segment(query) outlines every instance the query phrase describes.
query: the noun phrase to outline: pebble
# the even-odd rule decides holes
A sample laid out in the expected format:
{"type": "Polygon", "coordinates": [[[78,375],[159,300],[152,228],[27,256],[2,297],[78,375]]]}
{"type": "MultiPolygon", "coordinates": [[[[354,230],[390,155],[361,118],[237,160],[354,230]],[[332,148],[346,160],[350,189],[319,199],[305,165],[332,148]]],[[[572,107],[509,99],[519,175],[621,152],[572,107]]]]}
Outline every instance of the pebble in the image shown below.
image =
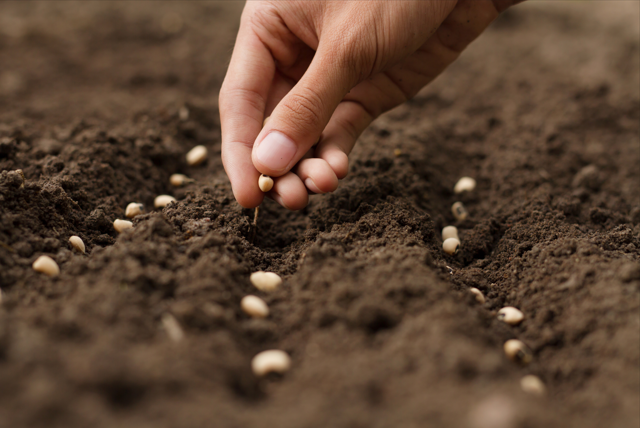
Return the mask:
{"type": "Polygon", "coordinates": [[[53,277],[59,275],[60,271],[58,264],[50,257],[45,255],[41,255],[33,262],[32,266],[35,271],[42,273],[48,276],[53,277]]]}
{"type": "Polygon", "coordinates": [[[475,297],[475,298],[478,303],[483,304],[484,304],[486,300],[483,294],[479,289],[475,288],[470,288],[469,291],[476,296],[475,297]]]}
{"type": "Polygon", "coordinates": [[[133,218],[143,213],[144,211],[144,205],[140,203],[135,202],[131,202],[133,203],[128,204],[125,211],[125,216],[128,218],[133,218]]]}
{"type": "Polygon", "coordinates": [[[75,250],[84,254],[85,252],[85,245],[83,241],[80,237],[76,236],[72,236],[68,239],[70,244],[75,250]]]}
{"type": "Polygon", "coordinates": [[[263,300],[256,296],[249,295],[244,297],[241,301],[241,309],[248,315],[254,318],[266,318],[269,314],[269,309],[267,305],[263,300]]]}
{"type": "Polygon", "coordinates": [[[451,209],[453,214],[456,219],[456,220],[461,221],[465,220],[468,216],[468,212],[464,206],[463,203],[458,201],[453,204],[451,209]]]}
{"type": "Polygon", "coordinates": [[[271,272],[258,271],[251,274],[250,279],[251,283],[259,290],[268,292],[276,290],[282,283],[282,279],[278,274],[271,272]]]}
{"type": "Polygon", "coordinates": [[[123,233],[122,232],[133,227],[133,223],[130,221],[118,219],[116,219],[113,223],[113,224],[114,229],[119,233],[123,233]]]}
{"type": "Polygon", "coordinates": [[[194,147],[187,153],[186,158],[188,164],[192,166],[198,165],[202,163],[206,160],[208,155],[208,151],[206,147],[202,145],[199,145],[194,147]]]}
{"type": "Polygon", "coordinates": [[[180,325],[173,315],[166,313],[162,315],[161,322],[167,334],[172,341],[177,342],[181,341],[184,337],[184,333],[180,325]]]}
{"type": "Polygon", "coordinates": [[[545,395],[546,391],[545,385],[540,378],[534,375],[525,375],[520,381],[521,388],[524,392],[529,393],[536,395],[541,396],[545,395]]]}
{"type": "Polygon", "coordinates": [[[447,238],[443,243],[443,249],[447,254],[451,255],[455,255],[459,251],[460,245],[460,241],[456,238],[447,238]]]}
{"type": "Polygon", "coordinates": [[[268,192],[273,188],[274,184],[274,180],[270,177],[266,175],[262,174],[261,174],[258,181],[259,187],[262,192],[268,192]]]}
{"type": "Polygon", "coordinates": [[[173,196],[167,195],[160,195],[155,198],[154,203],[154,207],[157,208],[163,208],[169,204],[173,202],[176,202],[176,200],[173,196]]]}
{"type": "Polygon", "coordinates": [[[450,238],[454,238],[459,239],[458,233],[458,229],[454,226],[447,226],[442,229],[442,237],[443,241],[448,239],[450,238]]]}
{"type": "Polygon", "coordinates": [[[182,174],[172,174],[170,177],[170,184],[174,186],[175,187],[180,187],[184,185],[193,181],[193,180],[188,178],[186,175],[182,174]]]}
{"type": "Polygon", "coordinates": [[[252,360],[251,365],[253,372],[256,376],[261,377],[271,372],[284,373],[290,369],[291,364],[291,360],[288,354],[280,350],[268,350],[258,353],[252,360]]]}
{"type": "Polygon", "coordinates": [[[524,343],[519,340],[514,339],[510,339],[503,344],[504,351],[507,357],[513,361],[518,362],[525,365],[531,362],[532,358],[532,354],[530,350],[524,343]]]}
{"type": "Polygon", "coordinates": [[[466,191],[470,192],[474,190],[476,186],[476,180],[470,177],[463,177],[458,180],[458,181],[454,187],[454,193],[458,194],[462,193],[466,191]]]}
{"type": "Polygon", "coordinates": [[[503,308],[498,311],[497,319],[511,325],[518,325],[523,320],[524,316],[521,311],[514,307],[509,306],[503,308]]]}

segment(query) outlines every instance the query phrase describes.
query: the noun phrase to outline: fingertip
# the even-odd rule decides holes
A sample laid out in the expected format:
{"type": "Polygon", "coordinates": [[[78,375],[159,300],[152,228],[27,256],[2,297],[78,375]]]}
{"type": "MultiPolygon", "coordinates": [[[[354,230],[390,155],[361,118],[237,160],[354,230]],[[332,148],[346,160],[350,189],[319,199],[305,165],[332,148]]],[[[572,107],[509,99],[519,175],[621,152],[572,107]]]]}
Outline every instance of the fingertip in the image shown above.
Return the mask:
{"type": "Polygon", "coordinates": [[[305,186],[301,179],[296,175],[290,172],[277,179],[273,188],[269,195],[281,205],[286,208],[293,211],[301,210],[307,206],[308,202],[308,194],[305,186]]]}
{"type": "Polygon", "coordinates": [[[348,174],[349,164],[349,160],[347,154],[338,149],[331,150],[326,150],[322,152],[319,157],[327,162],[335,174],[337,179],[341,179],[345,178],[348,174]]]}

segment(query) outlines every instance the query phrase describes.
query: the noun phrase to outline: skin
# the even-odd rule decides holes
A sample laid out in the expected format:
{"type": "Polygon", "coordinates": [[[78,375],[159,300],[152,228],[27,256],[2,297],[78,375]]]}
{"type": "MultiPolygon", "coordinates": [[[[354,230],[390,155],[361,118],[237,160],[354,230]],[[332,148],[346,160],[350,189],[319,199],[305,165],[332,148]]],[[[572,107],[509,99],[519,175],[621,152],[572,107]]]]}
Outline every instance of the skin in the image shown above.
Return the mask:
{"type": "Polygon", "coordinates": [[[333,192],[348,172],[348,156],[360,134],[379,115],[408,100],[446,69],[473,40],[478,37],[501,12],[520,0],[310,1],[250,1],[246,3],[231,62],[219,96],[222,134],[222,159],[237,201],[246,208],[257,207],[266,195],[292,211],[307,206],[309,194],[333,192]],[[260,172],[275,178],[274,188],[265,195],[257,186],[260,172]],[[263,119],[271,118],[263,128],[263,119]]]}

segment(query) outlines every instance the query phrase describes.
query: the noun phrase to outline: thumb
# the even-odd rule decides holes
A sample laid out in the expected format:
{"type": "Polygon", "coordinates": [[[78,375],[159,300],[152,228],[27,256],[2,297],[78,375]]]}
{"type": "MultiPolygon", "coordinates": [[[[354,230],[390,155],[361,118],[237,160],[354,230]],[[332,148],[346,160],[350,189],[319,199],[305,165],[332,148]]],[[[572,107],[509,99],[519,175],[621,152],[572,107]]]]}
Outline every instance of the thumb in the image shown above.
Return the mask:
{"type": "Polygon", "coordinates": [[[253,147],[252,158],[254,166],[262,173],[273,176],[281,176],[290,170],[319,139],[322,132],[334,111],[343,98],[355,84],[353,71],[349,71],[348,67],[339,65],[345,63],[343,54],[326,53],[319,48],[307,71],[286,96],[279,102],[266,125],[259,135],[253,147]]]}

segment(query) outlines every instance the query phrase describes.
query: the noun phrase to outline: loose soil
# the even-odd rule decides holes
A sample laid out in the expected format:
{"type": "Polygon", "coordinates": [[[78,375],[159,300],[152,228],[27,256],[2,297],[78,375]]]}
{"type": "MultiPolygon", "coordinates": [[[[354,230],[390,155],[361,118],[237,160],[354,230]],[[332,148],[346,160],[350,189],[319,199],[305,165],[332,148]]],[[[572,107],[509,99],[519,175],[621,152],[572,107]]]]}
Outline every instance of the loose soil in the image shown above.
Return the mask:
{"type": "Polygon", "coordinates": [[[638,427],[640,423],[640,83],[638,2],[528,2],[507,12],[441,77],[412,101],[380,118],[365,132],[351,157],[350,173],[333,195],[315,196],[302,212],[287,212],[268,200],[263,206],[253,242],[253,212],[236,204],[221,164],[217,95],[229,57],[242,5],[236,2],[150,3],[5,2],[0,5],[0,374],[0,427],[493,427],[638,427]],[[258,380],[251,373],[250,360],[259,350],[287,350],[293,361],[291,372],[258,380]],[[284,276],[284,287],[268,295],[254,289],[247,278],[255,270],[272,270],[284,276]],[[270,318],[252,321],[238,308],[242,296],[260,294],[272,309],[270,318]],[[502,343],[516,337],[532,348],[533,363],[521,367],[504,357],[502,343]],[[132,200],[144,203],[148,212],[134,219],[134,228],[118,236],[111,226],[132,200]],[[463,249],[456,257],[441,251],[440,229],[450,223],[459,227],[463,249]],[[52,279],[32,271],[31,262],[44,253],[59,262],[62,274],[52,279]],[[519,380],[534,373],[546,383],[548,394],[541,398],[521,391],[519,380]],[[526,319],[515,328],[496,320],[497,311],[508,304],[522,309],[526,319]],[[208,147],[211,155],[204,166],[188,167],[183,156],[197,143],[208,147]],[[160,321],[169,312],[186,332],[182,342],[171,341],[160,321]],[[457,197],[451,190],[460,176],[476,177],[476,191],[457,197]],[[449,208],[458,198],[468,207],[470,219],[456,223],[449,208]],[[181,189],[170,188],[168,177],[180,171],[197,181],[181,189]],[[161,210],[152,209],[155,195],[172,193],[179,201],[161,210]],[[67,241],[78,234],[87,245],[87,255],[74,254],[67,241]],[[468,290],[478,287],[488,299],[481,306],[468,290]]]}

